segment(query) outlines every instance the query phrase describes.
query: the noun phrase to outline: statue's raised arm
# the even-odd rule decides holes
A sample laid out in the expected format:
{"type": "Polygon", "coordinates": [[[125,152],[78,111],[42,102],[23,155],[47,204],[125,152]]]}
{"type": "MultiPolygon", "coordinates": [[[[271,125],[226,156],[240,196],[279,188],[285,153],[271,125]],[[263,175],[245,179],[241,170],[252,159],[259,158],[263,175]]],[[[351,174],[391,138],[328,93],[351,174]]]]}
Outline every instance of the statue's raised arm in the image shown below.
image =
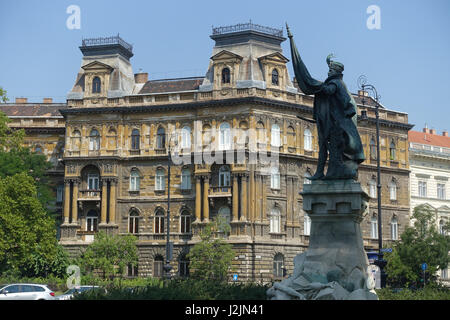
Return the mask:
{"type": "Polygon", "coordinates": [[[287,33],[290,40],[291,55],[292,59],[293,67],[297,82],[299,86],[303,93],[310,95],[320,91],[322,86],[322,82],[317,80],[312,77],[306,67],[301,58],[296,46],[289,28],[287,24],[286,25],[287,29],[287,33]]]}

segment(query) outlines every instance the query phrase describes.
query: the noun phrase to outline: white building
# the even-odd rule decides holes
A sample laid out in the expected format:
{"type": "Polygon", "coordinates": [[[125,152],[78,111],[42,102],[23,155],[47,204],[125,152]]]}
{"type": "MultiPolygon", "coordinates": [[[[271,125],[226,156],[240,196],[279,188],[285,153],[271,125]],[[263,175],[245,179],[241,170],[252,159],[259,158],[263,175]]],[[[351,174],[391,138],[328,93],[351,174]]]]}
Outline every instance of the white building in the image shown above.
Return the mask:
{"type": "MultiPolygon", "coordinates": [[[[424,204],[436,212],[436,222],[440,232],[444,232],[443,227],[450,219],[450,137],[448,137],[448,132],[444,131],[442,135],[436,134],[436,130],[424,128],[422,132],[414,131],[410,130],[408,135],[409,143],[410,173],[411,210],[411,214],[416,206],[424,204]]],[[[441,270],[439,275],[442,280],[450,284],[449,273],[449,268],[441,270]]]]}

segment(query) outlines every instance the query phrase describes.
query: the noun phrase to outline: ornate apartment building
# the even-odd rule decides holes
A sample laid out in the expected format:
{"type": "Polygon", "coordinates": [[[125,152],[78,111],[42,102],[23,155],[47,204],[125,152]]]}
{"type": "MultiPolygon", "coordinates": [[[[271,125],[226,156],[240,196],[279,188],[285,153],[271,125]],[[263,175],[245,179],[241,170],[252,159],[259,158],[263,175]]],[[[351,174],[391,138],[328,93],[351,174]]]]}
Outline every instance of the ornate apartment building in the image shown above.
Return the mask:
{"type": "MultiPolygon", "coordinates": [[[[314,173],[318,154],[316,125],[297,117],[312,118],[313,97],[303,94],[289,75],[287,67],[289,60],[282,53],[283,31],[251,24],[214,28],[211,37],[215,43],[205,77],[148,80],[148,73],[133,74],[131,61],[133,47],[119,37],[84,39],[80,48],[83,56],[74,86],[67,96],[67,105],[57,107],[63,117],[57,120],[65,124],[64,149],[64,201],[60,242],[74,254],[89,244],[99,230],[121,234],[132,233],[137,236],[140,257],[138,268],[128,271],[143,276],[161,276],[165,255],[169,182],[168,172],[169,151],[172,155],[170,169],[170,237],[174,245],[172,264],[175,273],[183,276],[188,273],[187,252],[199,239],[199,232],[206,223],[218,216],[224,217],[232,229],[226,240],[236,249],[234,268],[240,280],[268,281],[282,277],[282,268],[292,273],[294,256],[308,247],[310,220],[303,212],[301,191],[306,177],[314,173]]],[[[407,114],[384,108],[380,108],[383,240],[397,240],[401,231],[410,223],[408,133],[411,128],[407,114]]],[[[359,168],[359,180],[372,198],[362,226],[366,250],[377,249],[375,118],[374,101],[364,93],[353,96],[358,104],[358,115],[365,111],[369,120],[359,121],[358,126],[367,159],[359,168]]],[[[58,132],[53,139],[63,137],[63,132],[58,132]]]]}

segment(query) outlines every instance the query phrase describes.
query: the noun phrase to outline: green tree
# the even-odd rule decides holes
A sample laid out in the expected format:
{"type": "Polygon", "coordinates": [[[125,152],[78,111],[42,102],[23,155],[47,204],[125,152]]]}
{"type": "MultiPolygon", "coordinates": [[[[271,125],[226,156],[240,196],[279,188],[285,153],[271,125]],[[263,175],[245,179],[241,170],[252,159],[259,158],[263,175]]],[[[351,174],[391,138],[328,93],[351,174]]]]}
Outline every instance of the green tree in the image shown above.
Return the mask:
{"type": "Polygon", "coordinates": [[[136,244],[136,237],[132,235],[109,235],[104,232],[99,232],[95,237],[95,239],[87,248],[81,257],[81,263],[85,270],[89,272],[101,271],[104,279],[108,278],[112,278],[118,275],[122,277],[126,267],[130,265],[136,266],[138,262],[138,252],[136,244]]]}
{"type": "Polygon", "coordinates": [[[34,265],[35,256],[39,255],[44,264],[50,265],[56,259],[58,252],[57,248],[56,231],[54,221],[47,213],[40,202],[37,198],[37,190],[32,177],[22,172],[12,176],[0,177],[0,274],[6,271],[25,273],[29,276],[42,276],[42,274],[38,274],[31,272],[30,266],[34,265]]]}
{"type": "Polygon", "coordinates": [[[435,220],[435,213],[423,204],[414,208],[414,212],[412,217],[414,220],[414,227],[407,227],[401,236],[401,241],[394,245],[392,253],[387,253],[385,257],[387,261],[386,272],[388,277],[388,281],[391,286],[423,286],[423,271],[420,266],[425,262],[428,266],[426,273],[426,279],[427,283],[436,283],[436,272],[440,269],[447,268],[449,262],[450,236],[441,234],[438,232],[435,220]]]}
{"type": "Polygon", "coordinates": [[[219,281],[219,282],[227,280],[227,274],[231,267],[235,254],[232,248],[232,245],[225,242],[222,236],[229,233],[230,228],[223,218],[219,217],[206,225],[200,234],[201,241],[194,245],[187,256],[190,261],[190,266],[192,277],[198,279],[219,281]]]}
{"type": "Polygon", "coordinates": [[[1,87],[0,88],[0,102],[6,103],[9,99],[8,100],[6,93],[7,95],[7,91],[5,90],[1,87]]]}

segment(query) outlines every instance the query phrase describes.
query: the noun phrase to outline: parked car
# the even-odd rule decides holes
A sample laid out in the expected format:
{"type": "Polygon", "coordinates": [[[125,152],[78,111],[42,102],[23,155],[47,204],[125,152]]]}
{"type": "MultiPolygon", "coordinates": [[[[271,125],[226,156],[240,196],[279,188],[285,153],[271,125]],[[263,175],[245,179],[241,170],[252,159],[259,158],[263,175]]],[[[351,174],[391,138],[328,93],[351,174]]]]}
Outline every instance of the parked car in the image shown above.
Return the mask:
{"type": "Polygon", "coordinates": [[[17,284],[11,284],[3,286],[0,290],[0,300],[55,300],[55,295],[53,291],[49,289],[47,285],[37,284],[19,283],[17,284]]]}
{"type": "Polygon", "coordinates": [[[72,299],[75,294],[87,291],[89,290],[100,289],[100,287],[99,286],[85,285],[83,286],[78,286],[68,290],[61,295],[56,298],[59,300],[68,300],[72,299]]]}

